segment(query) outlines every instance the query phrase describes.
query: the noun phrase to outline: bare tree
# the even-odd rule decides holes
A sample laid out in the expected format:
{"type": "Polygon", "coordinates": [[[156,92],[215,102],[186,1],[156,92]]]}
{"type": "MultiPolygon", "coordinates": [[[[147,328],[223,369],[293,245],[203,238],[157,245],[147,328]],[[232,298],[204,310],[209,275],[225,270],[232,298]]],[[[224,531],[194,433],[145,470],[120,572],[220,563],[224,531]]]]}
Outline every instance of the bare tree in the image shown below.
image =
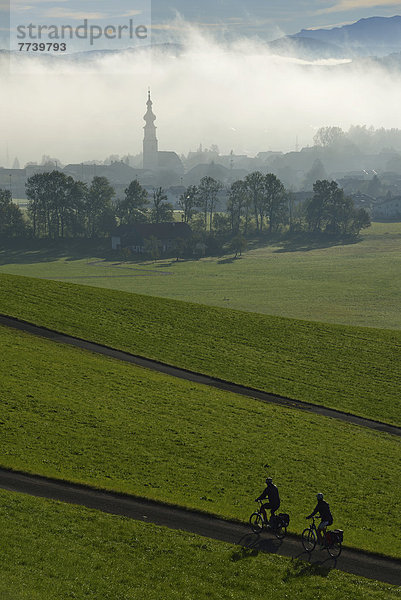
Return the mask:
{"type": "Polygon", "coordinates": [[[154,191],[153,196],[153,206],[151,212],[151,218],[152,222],[157,223],[168,221],[171,221],[173,217],[173,206],[167,202],[167,197],[162,188],[160,187],[154,191]]]}
{"type": "MultiPolygon", "coordinates": [[[[279,225],[283,224],[287,221],[288,209],[287,197],[282,183],[274,174],[270,173],[264,177],[264,201],[263,203],[266,216],[269,218],[269,231],[271,232],[277,229],[279,225]]],[[[261,228],[263,223],[263,216],[261,213],[261,228]]]]}
{"type": "Polygon", "coordinates": [[[254,212],[256,225],[256,229],[259,230],[259,223],[260,207],[263,201],[263,176],[261,172],[257,171],[251,173],[245,177],[245,184],[249,192],[254,212]]]}
{"type": "Polygon", "coordinates": [[[201,179],[198,191],[198,205],[203,209],[205,221],[205,228],[207,228],[208,214],[209,216],[209,229],[212,230],[213,219],[213,215],[216,206],[218,193],[224,188],[221,182],[216,180],[209,176],[206,176],[201,179]]]}
{"type": "MultiPolygon", "coordinates": [[[[249,194],[245,181],[240,180],[233,183],[229,191],[229,197],[227,209],[230,216],[231,224],[231,231],[236,234],[240,231],[241,217],[245,214],[246,216],[249,206],[249,194]]],[[[247,221],[246,226],[247,228],[247,221]]]]}
{"type": "Polygon", "coordinates": [[[183,221],[186,223],[190,222],[195,211],[198,195],[198,188],[195,186],[189,186],[181,196],[178,202],[178,206],[183,212],[183,221]]]}

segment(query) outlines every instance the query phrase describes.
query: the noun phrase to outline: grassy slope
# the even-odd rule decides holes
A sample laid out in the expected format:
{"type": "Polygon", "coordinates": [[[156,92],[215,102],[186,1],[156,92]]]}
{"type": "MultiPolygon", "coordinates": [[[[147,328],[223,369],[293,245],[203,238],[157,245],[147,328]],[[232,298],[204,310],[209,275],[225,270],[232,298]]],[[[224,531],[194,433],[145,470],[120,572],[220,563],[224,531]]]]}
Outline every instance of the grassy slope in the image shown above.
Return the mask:
{"type": "Polygon", "coordinates": [[[239,548],[182,532],[173,532],[163,528],[68,505],[0,491],[0,515],[2,526],[2,566],[0,570],[0,597],[5,600],[51,600],[100,598],[104,600],[157,600],[161,598],[175,600],[207,600],[211,598],[243,600],[283,600],[287,598],[309,600],[320,598],[327,600],[394,600],[399,597],[399,588],[303,563],[261,553],[256,550],[239,548]]]}
{"type": "Polygon", "coordinates": [[[0,271],[34,277],[66,277],[78,283],[182,300],[267,314],[332,323],[392,329],[401,329],[401,313],[399,309],[399,300],[401,293],[400,265],[401,255],[401,223],[374,223],[371,229],[364,231],[360,242],[353,244],[319,248],[305,242],[292,242],[251,249],[242,256],[241,260],[232,260],[232,256],[189,261],[160,260],[154,263],[127,264],[124,270],[115,265],[118,257],[105,262],[99,261],[99,257],[105,256],[105,249],[89,248],[86,244],[70,241],[64,245],[44,240],[32,241],[29,247],[0,250],[0,271]],[[153,276],[155,272],[161,275],[171,275],[162,277],[153,276]]]}
{"type": "Polygon", "coordinates": [[[282,494],[282,508],[291,513],[291,530],[301,532],[305,525],[304,515],[312,509],[317,491],[324,490],[331,504],[336,525],[344,529],[346,544],[401,557],[401,542],[398,533],[401,523],[401,508],[398,487],[401,446],[397,438],[298,411],[268,405],[155,373],[0,327],[2,394],[0,409],[0,455],[3,466],[95,485],[196,508],[224,516],[246,520],[255,506],[253,500],[261,491],[264,472],[263,464],[269,462],[282,494]],[[378,516],[382,514],[387,516],[378,526],[378,516]]]}
{"type": "Polygon", "coordinates": [[[401,425],[401,402],[399,392],[401,381],[401,332],[330,325],[241,312],[115,291],[0,274],[0,312],[21,318],[81,337],[170,363],[278,394],[329,406],[395,424],[401,425]]]}
{"type": "Polygon", "coordinates": [[[97,259],[105,255],[104,249],[90,248],[83,243],[69,241],[65,246],[44,240],[30,242],[29,247],[0,250],[0,271],[28,276],[52,278],[63,277],[72,278],[78,283],[182,300],[267,314],[325,322],[372,327],[401,329],[401,312],[398,305],[401,292],[400,266],[401,254],[401,223],[374,223],[371,229],[363,232],[362,240],[354,244],[318,248],[304,242],[276,245],[248,250],[240,260],[232,260],[232,256],[189,261],[160,260],[155,263],[127,264],[131,269],[122,269],[114,266],[118,256],[100,265],[97,259]]]}

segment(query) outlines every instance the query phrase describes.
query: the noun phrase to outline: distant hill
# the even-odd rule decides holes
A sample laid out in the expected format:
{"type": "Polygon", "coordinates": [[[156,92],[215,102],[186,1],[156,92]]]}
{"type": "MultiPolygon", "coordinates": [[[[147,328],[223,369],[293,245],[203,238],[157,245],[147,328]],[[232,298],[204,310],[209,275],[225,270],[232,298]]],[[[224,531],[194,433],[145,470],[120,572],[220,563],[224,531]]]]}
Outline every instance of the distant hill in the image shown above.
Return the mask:
{"type": "Polygon", "coordinates": [[[65,55],[66,58],[72,58],[78,60],[95,60],[104,56],[121,55],[121,54],[134,55],[145,50],[152,51],[152,53],[163,53],[177,56],[182,52],[183,48],[182,44],[170,43],[163,43],[161,44],[152,44],[145,47],[131,47],[124,49],[108,49],[87,51],[72,53],[74,54],[65,55]]]}
{"type": "MultiPolygon", "coordinates": [[[[382,66],[391,70],[401,70],[401,16],[387,17],[373,17],[360,20],[352,24],[330,29],[304,29],[293,35],[285,36],[269,42],[262,42],[275,54],[312,61],[328,59],[351,59],[358,61],[374,60],[382,66]]],[[[116,55],[136,56],[139,50],[143,52],[144,48],[131,47],[124,49],[109,49],[85,51],[61,55],[41,54],[40,58],[52,63],[56,61],[68,62],[90,63],[105,57],[116,55]]],[[[156,55],[163,54],[178,57],[185,49],[181,43],[158,43],[147,46],[147,50],[156,55]]],[[[0,49],[0,59],[9,56],[20,57],[20,53],[0,49]]],[[[32,61],[37,60],[39,54],[25,53],[24,58],[32,61]]]]}
{"type": "Polygon", "coordinates": [[[134,56],[145,49],[153,54],[159,54],[161,53],[173,56],[178,56],[183,50],[183,45],[172,43],[164,43],[162,44],[153,44],[146,47],[131,47],[123,49],[103,49],[75,52],[67,54],[35,53],[29,52],[21,54],[19,51],[0,49],[0,56],[10,57],[11,56],[20,58],[21,56],[25,59],[31,60],[35,60],[39,58],[48,62],[60,61],[69,62],[91,62],[105,57],[112,56],[123,55],[134,56]]]}
{"type": "Polygon", "coordinates": [[[313,40],[323,43],[330,44],[342,48],[342,50],[357,56],[367,56],[371,55],[384,56],[401,51],[401,16],[395,16],[391,17],[373,17],[360,20],[352,24],[330,29],[303,29],[298,33],[290,37],[295,38],[313,40]]]}
{"type": "Polygon", "coordinates": [[[311,38],[291,36],[287,36],[268,43],[268,46],[273,52],[282,56],[295,57],[306,60],[311,60],[335,58],[339,59],[348,57],[346,51],[342,48],[334,44],[311,38]]]}
{"type": "Polygon", "coordinates": [[[389,69],[396,70],[401,70],[401,52],[397,52],[399,53],[394,53],[388,56],[380,58],[377,59],[377,62],[383,66],[389,69]]]}

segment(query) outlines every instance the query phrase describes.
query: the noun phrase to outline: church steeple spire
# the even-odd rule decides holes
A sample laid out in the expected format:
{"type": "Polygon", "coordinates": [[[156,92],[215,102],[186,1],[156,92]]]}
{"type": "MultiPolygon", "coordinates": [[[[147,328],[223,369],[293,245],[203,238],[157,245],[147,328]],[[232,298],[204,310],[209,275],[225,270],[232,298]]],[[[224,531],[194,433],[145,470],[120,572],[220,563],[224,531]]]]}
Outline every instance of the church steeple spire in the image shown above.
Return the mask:
{"type": "Polygon", "coordinates": [[[147,111],[144,117],[145,122],[143,146],[143,168],[153,170],[158,167],[158,141],[156,135],[156,127],[153,122],[157,119],[152,110],[153,103],[151,99],[150,87],[148,90],[147,111]]]}
{"type": "Polygon", "coordinates": [[[151,91],[149,86],[148,91],[148,96],[147,105],[149,111],[149,109],[151,110],[153,103],[151,99],[151,91]]]}

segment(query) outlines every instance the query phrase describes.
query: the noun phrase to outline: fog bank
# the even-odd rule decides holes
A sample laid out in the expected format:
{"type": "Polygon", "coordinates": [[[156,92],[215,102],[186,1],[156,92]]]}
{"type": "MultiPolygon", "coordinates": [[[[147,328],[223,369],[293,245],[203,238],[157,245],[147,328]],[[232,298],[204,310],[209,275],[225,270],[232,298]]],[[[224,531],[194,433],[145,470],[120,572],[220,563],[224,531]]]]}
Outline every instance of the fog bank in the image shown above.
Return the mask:
{"type": "Polygon", "coordinates": [[[59,158],[65,163],[104,158],[111,154],[136,154],[141,152],[147,88],[151,86],[160,149],[186,153],[202,144],[207,147],[216,143],[222,153],[253,154],[269,150],[294,150],[297,137],[301,147],[311,144],[317,128],[327,125],[337,125],[345,129],[354,124],[401,128],[399,101],[401,93],[401,74],[391,73],[369,61],[360,64],[335,60],[312,62],[272,55],[263,43],[239,41],[230,45],[218,43],[188,26],[180,53],[122,52],[96,57],[91,60],[56,60],[20,55],[12,59],[11,69],[7,73],[7,58],[1,56],[0,85],[0,165],[7,166],[17,155],[22,166],[27,160],[39,160],[44,153],[59,158]]]}

